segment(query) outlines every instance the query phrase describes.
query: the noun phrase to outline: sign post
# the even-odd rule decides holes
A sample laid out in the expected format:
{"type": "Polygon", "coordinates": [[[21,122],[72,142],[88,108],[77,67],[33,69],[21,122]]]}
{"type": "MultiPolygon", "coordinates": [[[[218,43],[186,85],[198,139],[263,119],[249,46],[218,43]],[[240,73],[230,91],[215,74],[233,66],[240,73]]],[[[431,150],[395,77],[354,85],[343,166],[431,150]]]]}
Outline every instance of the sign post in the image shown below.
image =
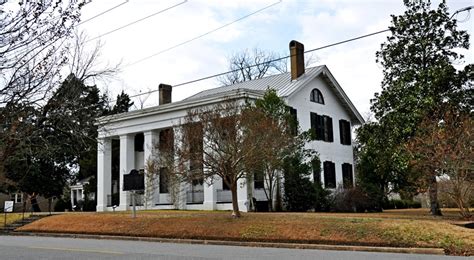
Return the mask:
{"type": "Polygon", "coordinates": [[[135,195],[136,191],[144,190],[144,174],[140,174],[140,172],[134,169],[128,174],[124,175],[124,183],[123,190],[126,191],[130,191],[130,194],[132,202],[132,218],[136,218],[136,206],[135,195]]]}
{"type": "Polygon", "coordinates": [[[7,212],[13,212],[14,202],[15,201],[5,201],[4,204],[4,229],[6,229],[6,224],[7,212]]]}

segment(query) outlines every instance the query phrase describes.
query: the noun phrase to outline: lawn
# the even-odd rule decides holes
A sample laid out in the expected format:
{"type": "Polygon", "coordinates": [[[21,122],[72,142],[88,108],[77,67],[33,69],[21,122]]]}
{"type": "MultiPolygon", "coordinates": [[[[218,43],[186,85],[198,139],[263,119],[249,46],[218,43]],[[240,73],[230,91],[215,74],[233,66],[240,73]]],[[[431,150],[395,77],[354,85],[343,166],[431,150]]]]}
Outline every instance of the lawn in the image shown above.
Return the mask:
{"type": "MultiPolygon", "coordinates": [[[[9,224],[22,219],[23,218],[23,214],[21,213],[7,213],[6,223],[9,224]]],[[[5,214],[3,213],[1,213],[0,220],[0,228],[3,228],[5,221],[5,214]]],[[[25,218],[29,217],[29,213],[25,213],[25,218]]]]}
{"type": "Polygon", "coordinates": [[[132,219],[129,214],[115,213],[66,214],[47,217],[18,229],[22,231],[73,233],[139,236],[167,238],[206,239],[226,240],[332,244],[378,246],[411,247],[429,247],[444,248],[447,254],[462,255],[474,255],[474,233],[472,229],[458,226],[451,224],[458,218],[454,210],[447,210],[444,217],[431,217],[424,208],[416,210],[392,210],[381,213],[351,214],[345,213],[243,213],[242,218],[236,219],[231,218],[229,212],[215,211],[143,211],[139,212],[136,219],[132,219]]]}

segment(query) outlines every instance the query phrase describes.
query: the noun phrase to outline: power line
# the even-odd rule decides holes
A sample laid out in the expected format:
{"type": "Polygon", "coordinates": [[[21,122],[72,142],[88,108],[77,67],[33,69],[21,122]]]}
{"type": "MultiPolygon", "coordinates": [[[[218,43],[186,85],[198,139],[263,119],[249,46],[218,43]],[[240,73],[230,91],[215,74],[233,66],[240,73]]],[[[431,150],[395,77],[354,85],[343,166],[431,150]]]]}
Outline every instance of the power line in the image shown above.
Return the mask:
{"type": "Polygon", "coordinates": [[[174,5],[161,10],[144,17],[117,28],[102,34],[89,40],[84,43],[86,43],[99,38],[110,34],[125,28],[152,17],[162,13],[179,6],[187,2],[187,0],[184,0],[184,1],[174,5]]]}
{"type": "Polygon", "coordinates": [[[129,2],[129,0],[125,0],[124,2],[120,3],[120,4],[106,10],[90,18],[83,21],[76,25],[79,26],[94,19],[111,11],[129,2]]]}
{"type": "Polygon", "coordinates": [[[132,66],[142,62],[156,56],[173,49],[186,44],[190,42],[198,39],[217,31],[221,29],[231,25],[247,18],[274,6],[275,5],[279,4],[283,0],[279,0],[279,1],[265,7],[257,10],[251,13],[241,17],[233,21],[223,25],[205,33],[185,41],[165,49],[158,52],[150,55],[131,63],[124,66],[125,67],[123,68],[132,66]]]}
{"type": "MultiPolygon", "coordinates": [[[[311,49],[304,52],[304,53],[308,53],[327,48],[346,43],[354,41],[379,34],[390,31],[390,29],[383,30],[367,34],[352,38],[338,42],[311,49]]],[[[232,70],[224,72],[211,75],[193,80],[188,81],[173,85],[172,87],[178,87],[205,80],[224,75],[240,71],[240,69],[235,69],[237,70],[232,70]]],[[[277,61],[283,60],[292,57],[292,55],[289,55],[282,57],[268,61],[248,66],[245,68],[250,68],[277,61]]],[[[147,92],[137,94],[129,96],[131,98],[137,97],[142,95],[151,94],[159,90],[152,90],[147,92]]],[[[110,102],[117,101],[114,100],[110,102]]]]}

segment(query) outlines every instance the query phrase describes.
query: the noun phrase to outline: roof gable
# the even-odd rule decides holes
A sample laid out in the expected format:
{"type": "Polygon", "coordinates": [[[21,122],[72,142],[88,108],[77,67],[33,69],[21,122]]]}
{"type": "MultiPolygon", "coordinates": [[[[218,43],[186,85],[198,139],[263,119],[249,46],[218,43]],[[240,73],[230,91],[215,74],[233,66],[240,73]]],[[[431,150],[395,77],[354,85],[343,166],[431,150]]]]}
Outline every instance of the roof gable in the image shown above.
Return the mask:
{"type": "Polygon", "coordinates": [[[269,88],[276,89],[278,96],[286,98],[291,96],[300,90],[316,77],[320,76],[333,88],[336,95],[339,99],[344,107],[350,114],[353,121],[360,124],[364,123],[364,120],[353,104],[325,65],[305,69],[304,74],[296,80],[291,80],[291,76],[290,72],[283,73],[258,79],[221,87],[205,90],[185,99],[184,101],[196,100],[223,94],[228,92],[230,93],[236,90],[246,90],[264,92],[269,88]]]}

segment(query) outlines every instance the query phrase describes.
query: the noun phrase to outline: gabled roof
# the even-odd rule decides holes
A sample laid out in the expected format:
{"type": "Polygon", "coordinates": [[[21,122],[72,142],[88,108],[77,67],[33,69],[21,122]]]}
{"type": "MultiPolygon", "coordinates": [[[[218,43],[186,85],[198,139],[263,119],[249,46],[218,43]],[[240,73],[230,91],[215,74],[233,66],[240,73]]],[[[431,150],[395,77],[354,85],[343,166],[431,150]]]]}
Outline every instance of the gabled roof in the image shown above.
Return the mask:
{"type": "Polygon", "coordinates": [[[261,91],[263,93],[269,88],[275,89],[279,97],[288,97],[292,95],[302,88],[312,80],[320,75],[334,90],[334,92],[350,115],[353,123],[358,124],[365,123],[362,117],[330,72],[326,66],[322,65],[306,69],[304,74],[300,76],[297,80],[291,80],[291,73],[289,72],[279,74],[258,79],[235,84],[202,91],[194,95],[183,100],[184,101],[190,101],[202,99],[233,92],[237,90],[261,91]]]}

